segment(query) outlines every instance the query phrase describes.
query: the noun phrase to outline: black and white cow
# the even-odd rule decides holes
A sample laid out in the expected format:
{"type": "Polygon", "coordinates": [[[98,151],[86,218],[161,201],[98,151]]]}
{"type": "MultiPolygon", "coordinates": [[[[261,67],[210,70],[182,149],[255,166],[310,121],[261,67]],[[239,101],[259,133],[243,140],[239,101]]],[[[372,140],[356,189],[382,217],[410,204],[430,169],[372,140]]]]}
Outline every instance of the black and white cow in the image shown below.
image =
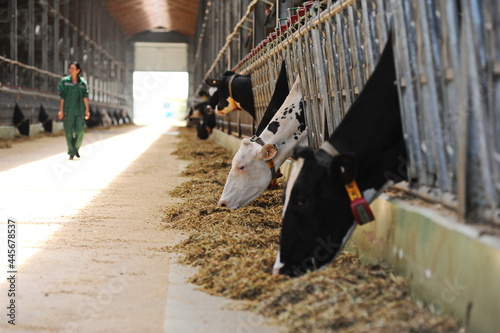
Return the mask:
{"type": "Polygon", "coordinates": [[[298,159],[294,164],[285,192],[285,198],[280,247],[273,270],[273,274],[299,275],[307,271],[319,268],[333,261],[346,243],[356,226],[356,221],[351,207],[352,199],[348,195],[346,185],[352,186],[352,180],[356,181],[357,185],[368,201],[373,200],[389,181],[401,181],[405,175],[406,165],[406,149],[403,137],[392,45],[389,40],[373,73],[360,94],[348,111],[345,117],[328,140],[314,153],[310,148],[300,147],[293,154],[298,159]]]}
{"type": "Polygon", "coordinates": [[[188,128],[195,124],[197,131],[197,137],[204,140],[208,138],[216,124],[215,112],[214,111],[215,107],[218,102],[218,92],[214,88],[214,93],[211,95],[200,92],[200,95],[205,101],[192,105],[189,110],[188,114],[185,118],[188,122],[188,128]]]}
{"type": "Polygon", "coordinates": [[[288,95],[278,110],[264,129],[259,133],[250,139],[246,138],[242,140],[239,150],[233,158],[232,165],[223,192],[218,204],[231,209],[235,209],[246,205],[266,190],[272,179],[276,177],[276,171],[287,158],[291,156],[293,150],[306,136],[301,86],[298,76],[288,95]]]}
{"type": "Polygon", "coordinates": [[[195,109],[199,111],[200,117],[197,126],[197,137],[203,140],[207,139],[211,134],[213,129],[216,125],[216,121],[215,112],[209,104],[208,102],[204,102],[196,105],[195,109]]]}
{"type": "Polygon", "coordinates": [[[243,75],[237,74],[231,71],[226,71],[219,79],[209,78],[205,81],[209,86],[217,88],[218,96],[218,102],[216,110],[216,114],[223,115],[235,110],[245,110],[256,120],[256,114],[252,89],[251,79],[250,75],[243,75]]]}
{"type": "Polygon", "coordinates": [[[285,61],[282,61],[281,65],[280,72],[276,81],[274,90],[270,101],[258,125],[256,130],[255,135],[259,136],[272,119],[283,103],[289,94],[290,92],[288,87],[289,87],[286,68],[285,61]]]}

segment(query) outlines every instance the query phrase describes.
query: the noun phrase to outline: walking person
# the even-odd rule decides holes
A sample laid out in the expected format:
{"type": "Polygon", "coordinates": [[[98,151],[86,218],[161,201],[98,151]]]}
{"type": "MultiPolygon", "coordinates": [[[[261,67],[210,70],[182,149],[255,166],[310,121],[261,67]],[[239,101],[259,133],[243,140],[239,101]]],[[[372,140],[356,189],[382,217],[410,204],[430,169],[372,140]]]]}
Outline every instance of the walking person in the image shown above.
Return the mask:
{"type": "Polygon", "coordinates": [[[82,143],[84,134],[84,121],[90,118],[88,95],[89,92],[86,80],[80,76],[81,72],[81,68],[79,63],[75,61],[69,65],[69,75],[62,78],[58,86],[58,90],[60,97],[60,106],[58,114],[58,118],[63,121],[68,150],[69,159],[72,160],[75,156],[79,158],[80,156],[78,151],[82,143]]]}

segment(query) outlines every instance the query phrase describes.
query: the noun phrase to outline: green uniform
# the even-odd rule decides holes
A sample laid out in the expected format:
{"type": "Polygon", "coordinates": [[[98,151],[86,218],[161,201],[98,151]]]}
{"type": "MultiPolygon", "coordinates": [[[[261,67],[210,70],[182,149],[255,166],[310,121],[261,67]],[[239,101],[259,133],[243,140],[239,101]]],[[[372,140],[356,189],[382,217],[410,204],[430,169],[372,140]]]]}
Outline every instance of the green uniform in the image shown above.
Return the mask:
{"type": "Polygon", "coordinates": [[[83,141],[84,129],[84,124],[85,106],[82,99],[88,97],[89,92],[86,80],[78,75],[79,81],[74,85],[71,79],[71,76],[64,76],[58,86],[59,95],[64,101],[63,114],[64,112],[63,122],[68,148],[68,153],[71,157],[76,155],[83,141]]]}

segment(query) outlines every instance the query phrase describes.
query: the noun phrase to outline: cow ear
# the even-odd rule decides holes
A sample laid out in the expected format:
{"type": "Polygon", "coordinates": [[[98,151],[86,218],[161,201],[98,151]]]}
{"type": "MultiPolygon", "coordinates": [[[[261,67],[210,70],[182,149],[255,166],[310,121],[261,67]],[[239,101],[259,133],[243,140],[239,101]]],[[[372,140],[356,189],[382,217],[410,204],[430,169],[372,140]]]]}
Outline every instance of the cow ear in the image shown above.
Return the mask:
{"type": "Polygon", "coordinates": [[[207,78],[205,81],[206,84],[212,87],[217,87],[221,86],[222,80],[220,80],[212,78],[207,78]]]}
{"type": "Polygon", "coordinates": [[[314,150],[309,147],[308,147],[299,146],[295,148],[293,152],[293,156],[292,156],[294,159],[303,158],[307,160],[310,160],[315,158],[314,150]]]}
{"type": "Polygon", "coordinates": [[[333,174],[340,173],[343,183],[347,184],[351,182],[355,179],[357,172],[358,165],[355,156],[351,154],[340,154],[333,158],[331,166],[333,174]]]}
{"type": "Polygon", "coordinates": [[[277,146],[274,144],[265,144],[262,148],[260,152],[259,151],[258,159],[262,160],[267,161],[271,160],[276,155],[277,151],[277,146]]]}

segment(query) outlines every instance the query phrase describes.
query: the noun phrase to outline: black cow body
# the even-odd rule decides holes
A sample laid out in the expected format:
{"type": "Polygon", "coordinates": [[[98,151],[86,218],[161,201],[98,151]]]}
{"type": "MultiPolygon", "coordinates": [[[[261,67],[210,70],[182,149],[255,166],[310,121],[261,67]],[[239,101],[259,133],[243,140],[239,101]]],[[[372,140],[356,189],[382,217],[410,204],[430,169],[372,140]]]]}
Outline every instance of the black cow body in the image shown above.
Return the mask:
{"type": "Polygon", "coordinates": [[[216,120],[214,111],[208,103],[209,102],[203,102],[196,105],[195,109],[200,115],[197,126],[197,137],[203,140],[207,139],[212,132],[213,129],[216,125],[216,120]]]}
{"type": "Polygon", "coordinates": [[[30,119],[24,117],[24,115],[17,103],[16,103],[14,108],[13,121],[14,125],[16,126],[18,130],[21,135],[29,136],[30,128],[30,119]]]}
{"type": "Polygon", "coordinates": [[[219,95],[216,90],[208,99],[208,101],[203,103],[198,104],[195,108],[199,109],[201,116],[201,118],[197,126],[197,136],[201,139],[207,139],[212,132],[213,128],[215,128],[216,124],[216,118],[215,109],[217,104],[219,100],[219,95]]]}
{"type": "Polygon", "coordinates": [[[86,126],[89,128],[97,127],[98,126],[102,126],[103,124],[102,116],[99,110],[90,107],[89,111],[90,115],[89,119],[86,120],[86,126]]]}
{"type": "Polygon", "coordinates": [[[350,206],[350,201],[344,185],[354,179],[362,192],[371,190],[375,193],[384,187],[388,181],[401,181],[405,174],[406,149],[403,137],[392,45],[389,39],[377,66],[359,96],[333,134],[315,154],[310,148],[297,148],[294,154],[298,160],[294,166],[287,186],[279,253],[274,268],[274,272],[293,276],[322,267],[334,260],[348,240],[356,225],[350,206]]]}
{"type": "Polygon", "coordinates": [[[216,119],[214,109],[218,102],[218,93],[216,90],[211,96],[207,94],[202,95],[200,92],[200,96],[202,96],[205,101],[196,104],[191,106],[187,116],[184,118],[189,121],[187,127],[191,127],[192,124],[196,126],[197,132],[197,137],[201,139],[207,139],[212,132],[216,125],[216,119]]]}
{"type": "Polygon", "coordinates": [[[53,128],[52,119],[49,118],[49,116],[45,110],[45,109],[41,103],[40,105],[38,119],[39,122],[43,124],[42,125],[44,129],[44,131],[51,133],[53,128]]]}
{"type": "Polygon", "coordinates": [[[256,115],[250,75],[240,75],[231,71],[227,71],[218,79],[209,78],[205,81],[208,85],[217,88],[218,95],[217,114],[225,114],[234,110],[242,109],[246,111],[256,120],[256,115]]]}

